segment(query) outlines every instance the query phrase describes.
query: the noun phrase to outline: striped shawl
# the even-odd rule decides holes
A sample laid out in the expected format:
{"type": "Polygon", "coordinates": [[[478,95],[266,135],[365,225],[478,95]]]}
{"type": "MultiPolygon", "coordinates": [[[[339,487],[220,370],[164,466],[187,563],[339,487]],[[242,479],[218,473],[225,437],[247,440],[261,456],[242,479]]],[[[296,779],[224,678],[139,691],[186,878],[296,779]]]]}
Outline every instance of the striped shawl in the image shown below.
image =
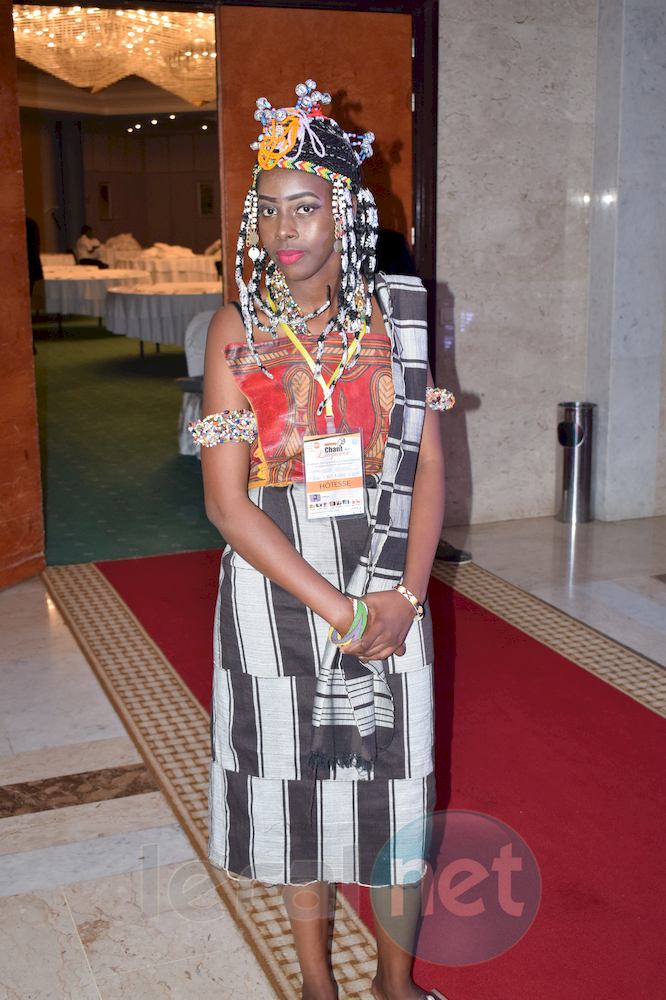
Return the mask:
{"type": "MultiPolygon", "coordinates": [[[[394,398],[375,506],[371,514],[366,548],[346,585],[346,593],[358,597],[370,592],[388,590],[401,581],[404,569],[411,504],[425,411],[425,393],[427,370],[426,292],[420,280],[412,277],[379,275],[376,282],[376,294],[392,344],[392,367],[394,398]]],[[[369,773],[377,756],[393,739],[394,707],[382,660],[363,664],[355,657],[345,654],[329,641],[325,649],[317,681],[312,715],[313,733],[309,762],[316,775],[317,768],[354,766],[369,773]]]]}

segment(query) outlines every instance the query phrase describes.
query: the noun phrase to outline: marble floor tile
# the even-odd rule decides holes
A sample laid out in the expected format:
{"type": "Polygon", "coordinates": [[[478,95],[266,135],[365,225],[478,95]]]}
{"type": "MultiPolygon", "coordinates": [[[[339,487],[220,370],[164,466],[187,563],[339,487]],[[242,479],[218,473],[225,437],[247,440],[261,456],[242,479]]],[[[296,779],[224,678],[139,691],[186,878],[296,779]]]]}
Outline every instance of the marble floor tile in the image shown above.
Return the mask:
{"type": "Polygon", "coordinates": [[[72,635],[50,596],[41,578],[33,578],[0,592],[0,664],[10,658],[20,658],[24,649],[47,651],[51,648],[61,652],[77,648],[72,635]]]}
{"type": "Polygon", "coordinates": [[[3,590],[0,605],[0,626],[4,626],[3,632],[6,633],[8,625],[28,636],[34,634],[35,628],[41,627],[42,631],[48,625],[49,617],[47,602],[48,593],[44,584],[40,577],[35,577],[3,590]]]}
{"type": "Polygon", "coordinates": [[[34,579],[0,592],[0,737],[10,742],[14,754],[48,747],[127,736],[125,731],[64,621],[40,580],[34,579]]]}
{"type": "Polygon", "coordinates": [[[39,850],[64,844],[78,843],[110,835],[174,824],[175,817],[162,793],[151,792],[126,798],[89,803],[48,811],[10,817],[0,821],[0,855],[39,850]]]}
{"type": "MultiPolygon", "coordinates": [[[[68,775],[83,771],[122,766],[141,762],[141,757],[133,742],[126,735],[103,740],[89,741],[6,755],[0,753],[0,785],[68,775]]],[[[4,748],[0,740],[0,751],[4,748]]]]}
{"type": "Polygon", "coordinates": [[[470,550],[476,564],[544,600],[577,619],[666,667],[666,585],[655,578],[666,571],[666,517],[617,522],[592,522],[574,527],[561,524],[552,517],[446,528],[443,535],[450,543],[470,550]]]}
{"type": "Polygon", "coordinates": [[[572,528],[549,517],[464,526],[448,527],[442,532],[447,541],[470,550],[477,564],[526,589],[538,583],[562,583],[571,579],[580,580],[601,579],[640,575],[650,577],[666,571],[666,517],[616,522],[595,521],[572,528]]]}
{"type": "Polygon", "coordinates": [[[190,959],[212,952],[226,956],[242,945],[242,938],[233,920],[217,895],[212,882],[199,861],[172,866],[167,873],[164,869],[147,871],[142,878],[111,878],[64,889],[79,934],[95,977],[103,979],[167,962],[190,959]]]}
{"type": "Polygon", "coordinates": [[[87,879],[94,879],[156,865],[188,860],[194,856],[193,848],[178,824],[174,823],[166,826],[155,827],[17,853],[0,856],[0,896],[7,896],[53,888],[87,879]]]}
{"type": "Polygon", "coordinates": [[[100,1000],[100,996],[62,892],[40,892],[0,900],[0,996],[6,1000],[100,1000]]]}
{"type": "Polygon", "coordinates": [[[71,744],[127,736],[125,730],[81,653],[77,650],[52,660],[26,649],[21,659],[0,664],[0,734],[9,739],[15,753],[71,744]]]}
{"type": "MultiPolygon", "coordinates": [[[[9,738],[16,751],[46,749],[51,746],[60,746],[64,743],[80,743],[86,740],[94,740],[126,735],[126,730],[117,715],[111,713],[109,703],[96,682],[88,686],[83,683],[78,690],[76,684],[63,683],[49,692],[42,690],[31,704],[0,712],[0,731],[9,738]]],[[[25,671],[33,676],[25,678],[27,685],[32,687],[31,680],[39,681],[39,673],[35,671],[25,671]]]]}
{"type": "Polygon", "coordinates": [[[141,924],[168,911],[176,910],[185,918],[195,920],[207,919],[209,910],[212,919],[217,919],[219,899],[204,862],[195,857],[185,861],[174,863],[164,862],[118,875],[67,885],[64,891],[77,925],[120,924],[128,925],[141,924]]]}
{"type": "MultiPolygon", "coordinates": [[[[627,589],[651,599],[659,605],[666,611],[666,580],[662,581],[653,577],[618,577],[616,582],[627,589]]],[[[666,616],[663,616],[665,622],[666,616]]]]}
{"type": "Polygon", "coordinates": [[[223,952],[209,953],[172,962],[148,966],[135,971],[111,975],[97,975],[97,983],[102,1000],[136,1000],[137,996],[144,1000],[198,1000],[231,1000],[240,996],[250,996],[255,1000],[273,1000],[275,994],[270,984],[250,950],[242,943],[234,945],[228,940],[223,952]]]}
{"type": "Polygon", "coordinates": [[[576,589],[583,592],[610,610],[630,619],[637,624],[661,632],[666,646],[666,608],[654,599],[624,586],[618,580],[594,580],[578,584],[576,589]]]}

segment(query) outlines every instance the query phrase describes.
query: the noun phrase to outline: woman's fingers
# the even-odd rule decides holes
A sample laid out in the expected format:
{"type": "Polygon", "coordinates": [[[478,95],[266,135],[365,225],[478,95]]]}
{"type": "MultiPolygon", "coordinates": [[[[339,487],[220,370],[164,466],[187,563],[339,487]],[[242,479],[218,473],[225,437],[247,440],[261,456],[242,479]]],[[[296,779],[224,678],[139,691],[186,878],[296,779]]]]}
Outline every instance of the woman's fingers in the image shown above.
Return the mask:
{"type": "Polygon", "coordinates": [[[345,648],[344,652],[354,656],[367,655],[367,651],[374,649],[379,646],[385,646],[387,643],[387,638],[383,635],[381,626],[369,621],[368,625],[363,633],[362,637],[345,648]]]}
{"type": "Polygon", "coordinates": [[[354,655],[365,660],[378,659],[386,658],[394,648],[394,644],[389,637],[384,636],[380,636],[371,641],[366,642],[364,637],[360,642],[360,647],[354,655]]]}
{"type": "Polygon", "coordinates": [[[385,640],[369,648],[363,648],[350,654],[356,656],[360,661],[365,663],[369,660],[383,660],[392,655],[403,656],[407,650],[404,641],[397,647],[392,641],[385,640]]]}
{"type": "Polygon", "coordinates": [[[345,648],[343,653],[356,657],[361,663],[366,663],[370,660],[384,660],[394,654],[400,656],[405,655],[405,643],[404,638],[407,628],[396,628],[396,622],[393,618],[387,621],[385,614],[378,614],[375,608],[368,601],[368,621],[362,637],[345,648]]]}

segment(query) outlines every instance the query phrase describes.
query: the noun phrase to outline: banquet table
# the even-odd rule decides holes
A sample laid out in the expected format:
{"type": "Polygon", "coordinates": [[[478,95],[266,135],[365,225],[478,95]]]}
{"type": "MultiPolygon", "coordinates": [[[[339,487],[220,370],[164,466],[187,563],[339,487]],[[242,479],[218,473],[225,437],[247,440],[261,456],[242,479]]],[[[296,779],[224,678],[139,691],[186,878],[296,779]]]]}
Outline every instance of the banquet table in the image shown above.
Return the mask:
{"type": "Polygon", "coordinates": [[[146,272],[126,269],[100,269],[90,266],[72,266],[68,267],[44,267],[44,292],[46,312],[62,315],[104,316],[107,293],[110,286],[140,283],[148,277],[146,272]]]}
{"type": "Polygon", "coordinates": [[[126,255],[120,251],[115,254],[115,266],[140,269],[148,272],[153,282],[157,284],[166,282],[183,283],[198,283],[218,280],[218,276],[214,256],[201,254],[152,256],[144,253],[133,253],[126,255]]]}
{"type": "Polygon", "coordinates": [[[143,253],[142,249],[115,248],[104,245],[104,260],[111,268],[129,268],[134,267],[134,263],[143,253]]]}
{"type": "Polygon", "coordinates": [[[149,284],[145,283],[109,289],[106,303],[105,328],[113,333],[159,344],[173,344],[184,345],[185,331],[190,321],[196,314],[206,310],[215,310],[223,303],[220,281],[213,282],[175,284],[171,283],[149,284]]]}
{"type": "Polygon", "coordinates": [[[73,253],[41,253],[40,260],[43,268],[62,267],[70,267],[76,265],[76,260],[73,253]]]}

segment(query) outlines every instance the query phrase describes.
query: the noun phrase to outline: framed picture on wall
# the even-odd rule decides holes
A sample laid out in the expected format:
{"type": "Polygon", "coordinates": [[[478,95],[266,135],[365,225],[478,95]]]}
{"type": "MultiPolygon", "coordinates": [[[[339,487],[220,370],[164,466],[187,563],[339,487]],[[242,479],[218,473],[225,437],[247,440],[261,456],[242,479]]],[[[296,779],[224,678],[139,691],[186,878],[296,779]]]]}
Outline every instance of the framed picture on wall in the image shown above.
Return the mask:
{"type": "Polygon", "coordinates": [[[213,216],[215,211],[214,200],[215,189],[213,182],[199,182],[197,185],[197,195],[198,215],[201,217],[213,216]]]}
{"type": "Polygon", "coordinates": [[[108,182],[100,182],[98,185],[98,220],[112,220],[113,217],[112,212],[111,187],[108,182]]]}

